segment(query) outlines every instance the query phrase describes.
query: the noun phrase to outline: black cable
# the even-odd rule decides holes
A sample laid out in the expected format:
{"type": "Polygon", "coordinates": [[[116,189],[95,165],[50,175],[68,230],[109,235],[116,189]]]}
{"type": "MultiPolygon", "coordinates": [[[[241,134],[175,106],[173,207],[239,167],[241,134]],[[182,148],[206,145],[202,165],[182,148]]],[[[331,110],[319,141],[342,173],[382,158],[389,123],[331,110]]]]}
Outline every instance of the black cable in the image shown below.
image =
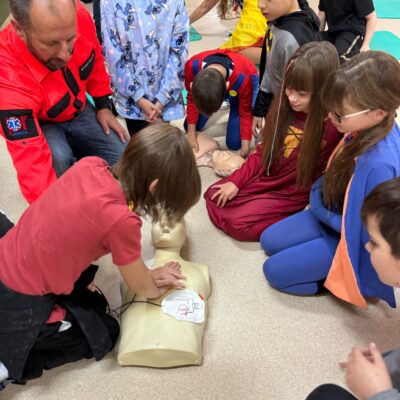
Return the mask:
{"type": "Polygon", "coordinates": [[[110,309],[109,312],[110,314],[114,313],[118,319],[119,318],[120,318],[123,313],[134,303],[143,303],[150,304],[156,306],[161,307],[161,305],[153,302],[142,300],[134,300],[136,296],[135,294],[132,299],[132,300],[121,305],[121,306],[114,309],[110,309]]]}

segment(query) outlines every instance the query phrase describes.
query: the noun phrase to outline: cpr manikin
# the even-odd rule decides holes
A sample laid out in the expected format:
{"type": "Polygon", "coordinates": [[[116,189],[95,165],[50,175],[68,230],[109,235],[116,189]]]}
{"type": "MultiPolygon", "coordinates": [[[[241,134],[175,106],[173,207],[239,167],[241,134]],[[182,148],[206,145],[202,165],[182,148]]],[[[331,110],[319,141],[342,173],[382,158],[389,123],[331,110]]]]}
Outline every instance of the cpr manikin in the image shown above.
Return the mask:
{"type": "Polygon", "coordinates": [[[200,133],[197,137],[199,147],[199,151],[195,154],[196,162],[198,166],[205,166],[212,167],[217,175],[225,177],[230,175],[245,162],[244,158],[237,154],[230,151],[220,151],[218,143],[214,139],[203,133],[200,133]]]}
{"type": "Polygon", "coordinates": [[[245,162],[244,158],[237,154],[230,151],[223,151],[217,150],[212,153],[212,164],[214,171],[217,175],[225,177],[231,175],[235,170],[239,169],[244,162],[245,162]]]}
{"type": "MultiPolygon", "coordinates": [[[[121,317],[121,332],[118,356],[118,363],[122,366],[135,365],[161,368],[188,365],[199,365],[202,361],[202,338],[204,333],[206,316],[207,316],[206,301],[210,294],[210,280],[207,266],[187,261],[180,256],[180,250],[186,238],[186,228],[183,220],[173,224],[164,219],[153,225],[152,231],[152,242],[155,248],[154,262],[152,268],[161,266],[170,261],[177,261],[181,266],[182,274],[186,277],[184,290],[172,289],[160,298],[148,301],[145,297],[136,296],[125,286],[122,292],[122,303],[128,303],[134,298],[133,302],[121,317]],[[174,302],[168,302],[171,297],[184,298],[185,293],[193,294],[195,300],[189,299],[182,309],[182,302],[175,317],[164,312],[166,307],[174,302]],[[200,323],[176,319],[189,317],[194,308],[200,309],[202,306],[204,311],[204,321],[200,323]]],[[[174,309],[173,315],[178,310],[174,309]]]]}

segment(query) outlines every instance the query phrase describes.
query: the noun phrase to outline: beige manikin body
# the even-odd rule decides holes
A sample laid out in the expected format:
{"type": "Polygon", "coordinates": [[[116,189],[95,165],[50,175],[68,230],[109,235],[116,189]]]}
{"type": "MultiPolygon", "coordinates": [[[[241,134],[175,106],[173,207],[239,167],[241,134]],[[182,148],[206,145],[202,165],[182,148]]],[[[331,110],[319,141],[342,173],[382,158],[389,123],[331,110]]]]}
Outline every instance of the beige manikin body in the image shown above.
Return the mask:
{"type": "MultiPolygon", "coordinates": [[[[136,301],[147,301],[145,297],[136,296],[132,305],[121,315],[121,334],[118,355],[118,363],[122,366],[132,365],[162,368],[186,365],[199,365],[202,361],[202,343],[207,315],[207,299],[210,294],[210,280],[207,266],[187,261],[180,256],[180,250],[186,238],[186,230],[184,221],[178,222],[173,226],[164,220],[153,225],[152,232],[152,241],[155,248],[156,248],[153,267],[161,266],[170,261],[176,261],[180,263],[183,274],[186,278],[185,285],[187,289],[191,289],[199,293],[205,300],[205,320],[201,324],[177,320],[169,315],[164,314],[160,306],[147,303],[140,303],[136,301]]],[[[122,294],[122,300],[123,304],[132,300],[134,294],[125,287],[122,294]]],[[[163,297],[150,301],[154,303],[161,304],[162,299],[173,291],[168,291],[163,297]]]]}

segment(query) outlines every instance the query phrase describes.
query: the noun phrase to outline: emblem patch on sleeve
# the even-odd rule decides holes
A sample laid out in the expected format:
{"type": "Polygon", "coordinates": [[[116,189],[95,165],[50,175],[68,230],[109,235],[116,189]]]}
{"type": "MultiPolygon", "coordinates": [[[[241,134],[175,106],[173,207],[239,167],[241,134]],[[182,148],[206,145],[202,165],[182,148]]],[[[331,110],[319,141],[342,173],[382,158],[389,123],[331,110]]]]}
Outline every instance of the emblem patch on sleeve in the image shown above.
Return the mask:
{"type": "Polygon", "coordinates": [[[0,120],[2,129],[5,136],[8,140],[20,140],[34,137],[39,135],[37,126],[34,119],[32,110],[0,110],[0,120]]]}

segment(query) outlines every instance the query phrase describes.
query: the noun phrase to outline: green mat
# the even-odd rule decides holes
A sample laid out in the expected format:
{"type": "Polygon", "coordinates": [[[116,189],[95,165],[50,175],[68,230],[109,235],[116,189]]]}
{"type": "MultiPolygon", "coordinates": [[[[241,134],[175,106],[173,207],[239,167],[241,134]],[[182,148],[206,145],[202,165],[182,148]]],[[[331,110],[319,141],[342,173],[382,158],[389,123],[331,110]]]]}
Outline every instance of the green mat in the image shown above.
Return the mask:
{"type": "Polygon", "coordinates": [[[373,50],[381,50],[386,52],[392,55],[400,61],[400,38],[394,34],[390,32],[386,31],[376,31],[374,34],[369,47],[373,50]]]}
{"type": "Polygon", "coordinates": [[[374,5],[378,18],[389,19],[400,19],[400,0],[374,0],[374,5]]]}
{"type": "Polygon", "coordinates": [[[185,87],[182,91],[183,101],[184,105],[187,105],[187,91],[185,87]]]}
{"type": "Polygon", "coordinates": [[[195,28],[191,27],[190,26],[189,38],[189,42],[197,41],[202,39],[202,35],[200,35],[200,34],[195,28]]]}

